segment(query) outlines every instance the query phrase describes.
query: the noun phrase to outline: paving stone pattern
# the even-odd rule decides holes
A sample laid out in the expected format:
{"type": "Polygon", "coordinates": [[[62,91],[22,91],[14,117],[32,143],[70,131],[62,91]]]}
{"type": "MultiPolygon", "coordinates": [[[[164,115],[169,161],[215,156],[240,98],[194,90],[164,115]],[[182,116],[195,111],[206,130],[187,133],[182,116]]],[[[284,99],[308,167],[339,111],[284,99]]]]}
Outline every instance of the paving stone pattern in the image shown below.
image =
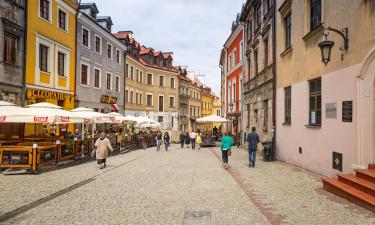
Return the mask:
{"type": "Polygon", "coordinates": [[[172,151],[156,152],[154,147],[108,158],[107,169],[98,170],[95,161],[63,169],[35,175],[0,176],[0,216],[6,213],[90,178],[95,180],[8,220],[2,224],[148,224],[275,224],[375,224],[375,216],[367,211],[321,190],[321,183],[317,175],[287,164],[278,162],[264,163],[259,160],[256,168],[247,168],[247,153],[241,150],[234,149],[230,162],[230,169],[225,171],[219,159],[219,148],[205,148],[200,150],[180,149],[178,145],[172,145],[172,151]]]}

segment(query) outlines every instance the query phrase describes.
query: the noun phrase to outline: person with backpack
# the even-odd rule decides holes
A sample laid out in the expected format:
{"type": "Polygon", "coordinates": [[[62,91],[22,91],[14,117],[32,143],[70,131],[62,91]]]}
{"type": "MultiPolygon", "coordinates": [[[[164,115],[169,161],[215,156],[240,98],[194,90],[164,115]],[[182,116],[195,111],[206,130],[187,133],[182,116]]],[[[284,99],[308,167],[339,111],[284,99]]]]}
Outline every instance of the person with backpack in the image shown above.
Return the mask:
{"type": "Polygon", "coordinates": [[[228,167],[228,156],[232,155],[231,154],[231,148],[233,145],[233,140],[231,136],[230,137],[226,131],[224,131],[223,134],[224,135],[221,141],[221,144],[222,158],[225,169],[229,168],[228,167]]]}
{"type": "Polygon", "coordinates": [[[107,138],[105,133],[103,131],[100,135],[100,136],[95,143],[96,153],[97,164],[100,165],[100,169],[102,169],[106,167],[106,158],[108,157],[109,153],[110,152],[108,151],[113,152],[113,148],[112,147],[109,139],[107,138]]]}
{"type": "Polygon", "coordinates": [[[166,151],[168,151],[168,147],[170,146],[170,137],[168,132],[166,131],[163,138],[164,139],[165,147],[166,151]]]}
{"type": "Polygon", "coordinates": [[[256,155],[257,149],[257,145],[260,141],[259,136],[256,132],[256,128],[254,127],[252,127],[252,132],[248,134],[247,139],[248,144],[249,158],[249,167],[255,167],[256,155]]]}

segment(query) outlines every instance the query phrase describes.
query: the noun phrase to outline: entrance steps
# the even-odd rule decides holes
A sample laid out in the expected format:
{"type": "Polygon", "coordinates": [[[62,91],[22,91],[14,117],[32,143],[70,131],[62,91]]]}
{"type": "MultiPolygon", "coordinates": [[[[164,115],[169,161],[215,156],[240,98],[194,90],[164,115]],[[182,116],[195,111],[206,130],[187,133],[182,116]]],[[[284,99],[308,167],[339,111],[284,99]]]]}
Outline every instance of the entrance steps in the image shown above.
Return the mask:
{"type": "Polygon", "coordinates": [[[338,179],[330,178],[323,178],[323,189],[346,199],[356,204],[375,212],[375,167],[369,165],[369,169],[365,170],[356,170],[354,174],[337,174],[338,179]]]}

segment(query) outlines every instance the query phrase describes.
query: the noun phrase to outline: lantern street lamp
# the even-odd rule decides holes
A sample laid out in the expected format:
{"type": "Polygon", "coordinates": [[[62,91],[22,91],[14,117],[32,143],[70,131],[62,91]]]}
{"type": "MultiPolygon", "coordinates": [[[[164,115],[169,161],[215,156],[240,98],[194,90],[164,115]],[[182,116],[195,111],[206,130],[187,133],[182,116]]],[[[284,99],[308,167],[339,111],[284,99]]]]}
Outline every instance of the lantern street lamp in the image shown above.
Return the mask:
{"type": "Polygon", "coordinates": [[[334,42],[332,41],[327,40],[328,34],[329,36],[329,31],[332,31],[340,35],[344,40],[344,46],[339,48],[342,52],[341,56],[341,60],[343,60],[344,55],[344,51],[347,51],[349,47],[348,28],[343,28],[341,31],[334,28],[329,27],[324,29],[326,30],[324,31],[328,31],[324,33],[325,40],[319,43],[319,45],[318,45],[321,50],[321,52],[322,62],[326,65],[330,62],[331,56],[331,52],[333,45],[334,47],[334,42]]]}

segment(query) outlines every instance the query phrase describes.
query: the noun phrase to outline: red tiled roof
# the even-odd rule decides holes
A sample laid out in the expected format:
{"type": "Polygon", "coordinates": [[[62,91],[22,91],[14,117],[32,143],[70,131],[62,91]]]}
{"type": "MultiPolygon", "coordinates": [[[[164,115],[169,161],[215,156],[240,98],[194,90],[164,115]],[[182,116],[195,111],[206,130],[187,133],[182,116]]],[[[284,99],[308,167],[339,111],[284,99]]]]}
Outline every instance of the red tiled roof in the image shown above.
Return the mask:
{"type": "Polygon", "coordinates": [[[120,32],[112,34],[118,39],[127,39],[129,37],[129,33],[125,32],[120,32]]]}
{"type": "Polygon", "coordinates": [[[164,59],[171,58],[172,58],[173,53],[171,52],[167,52],[163,53],[163,55],[164,59]]]}

